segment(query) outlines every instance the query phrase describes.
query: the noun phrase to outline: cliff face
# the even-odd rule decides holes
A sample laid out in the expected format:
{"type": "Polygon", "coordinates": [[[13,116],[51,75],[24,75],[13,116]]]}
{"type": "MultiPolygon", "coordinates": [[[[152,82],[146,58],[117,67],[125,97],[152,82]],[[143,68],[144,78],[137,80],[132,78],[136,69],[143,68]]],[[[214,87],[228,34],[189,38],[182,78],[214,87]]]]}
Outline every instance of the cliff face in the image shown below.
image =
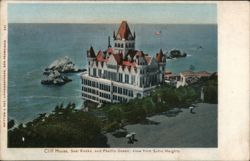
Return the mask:
{"type": "Polygon", "coordinates": [[[52,70],[56,70],[61,73],[77,72],[84,71],[82,70],[77,68],[70,58],[66,56],[63,58],[61,58],[56,60],[49,65],[49,67],[45,69],[45,71],[52,70]]]}

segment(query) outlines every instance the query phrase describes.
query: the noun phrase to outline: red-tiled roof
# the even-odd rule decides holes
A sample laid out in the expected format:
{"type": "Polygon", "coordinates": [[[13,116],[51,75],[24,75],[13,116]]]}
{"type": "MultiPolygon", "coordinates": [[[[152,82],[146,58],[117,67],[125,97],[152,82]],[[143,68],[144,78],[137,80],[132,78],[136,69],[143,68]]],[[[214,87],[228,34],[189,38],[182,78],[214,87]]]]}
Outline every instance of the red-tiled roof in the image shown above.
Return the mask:
{"type": "Polygon", "coordinates": [[[128,61],[124,61],[123,60],[122,65],[129,67],[135,67],[137,65],[135,64],[137,63],[128,61]]]}
{"type": "Polygon", "coordinates": [[[128,56],[128,54],[131,58],[132,60],[134,56],[143,57],[146,55],[142,52],[144,51],[133,50],[129,50],[127,54],[125,55],[128,56]]]}
{"type": "Polygon", "coordinates": [[[116,39],[126,39],[124,40],[134,39],[134,38],[127,23],[127,21],[122,21],[121,25],[120,26],[116,35],[116,39]]]}
{"type": "Polygon", "coordinates": [[[113,54],[114,57],[117,63],[117,64],[121,65],[123,60],[122,59],[122,54],[121,53],[119,54],[113,54]]]}
{"type": "Polygon", "coordinates": [[[96,60],[99,62],[107,62],[108,60],[109,59],[105,59],[104,54],[101,50],[97,53],[96,60]]]}
{"type": "Polygon", "coordinates": [[[129,50],[126,55],[127,57],[129,55],[131,58],[132,60],[135,55],[137,51],[138,50],[129,50]]]}

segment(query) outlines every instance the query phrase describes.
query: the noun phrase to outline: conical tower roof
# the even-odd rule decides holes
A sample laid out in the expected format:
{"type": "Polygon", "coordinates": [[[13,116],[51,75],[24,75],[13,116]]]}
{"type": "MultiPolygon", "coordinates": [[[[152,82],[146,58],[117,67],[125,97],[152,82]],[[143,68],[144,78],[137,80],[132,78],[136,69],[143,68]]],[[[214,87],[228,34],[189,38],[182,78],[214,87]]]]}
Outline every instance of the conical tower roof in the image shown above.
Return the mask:
{"type": "Polygon", "coordinates": [[[116,35],[116,39],[120,40],[122,39],[129,40],[133,40],[134,38],[128,25],[127,21],[122,21],[119,28],[117,33],[116,35]]]}
{"type": "Polygon", "coordinates": [[[93,47],[91,46],[89,50],[87,52],[87,57],[91,58],[95,58],[96,57],[93,47]]]}

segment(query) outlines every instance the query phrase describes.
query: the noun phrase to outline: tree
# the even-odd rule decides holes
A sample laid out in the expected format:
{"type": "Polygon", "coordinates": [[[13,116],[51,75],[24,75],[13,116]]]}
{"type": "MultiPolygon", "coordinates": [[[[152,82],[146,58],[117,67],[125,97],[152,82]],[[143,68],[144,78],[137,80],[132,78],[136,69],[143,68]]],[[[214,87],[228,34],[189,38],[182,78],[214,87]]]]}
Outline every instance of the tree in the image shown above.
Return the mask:
{"type": "Polygon", "coordinates": [[[55,113],[49,115],[44,119],[45,115],[43,114],[39,116],[31,122],[27,123],[26,127],[21,124],[16,128],[8,131],[8,143],[9,147],[107,147],[107,140],[101,131],[101,123],[99,119],[87,113],[80,111],[75,110],[74,104],[67,104],[69,105],[65,108],[60,109],[58,106],[54,109],[55,113]],[[62,114],[58,113],[59,109],[64,113],[62,114]],[[22,139],[25,138],[25,141],[22,139]]]}

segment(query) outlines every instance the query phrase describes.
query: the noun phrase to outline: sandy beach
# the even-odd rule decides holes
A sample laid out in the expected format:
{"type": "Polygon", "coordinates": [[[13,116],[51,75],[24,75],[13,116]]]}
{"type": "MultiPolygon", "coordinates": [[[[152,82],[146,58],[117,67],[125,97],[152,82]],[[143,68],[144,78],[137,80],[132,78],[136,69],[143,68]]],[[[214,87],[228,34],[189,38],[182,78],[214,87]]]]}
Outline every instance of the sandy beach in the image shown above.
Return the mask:
{"type": "Polygon", "coordinates": [[[142,123],[131,125],[124,126],[128,132],[136,132],[136,137],[135,135],[136,141],[132,144],[128,144],[128,139],[124,137],[120,138],[115,138],[111,133],[105,134],[108,138],[108,144],[112,147],[143,147],[147,148],[154,147],[181,147],[185,148],[192,147],[217,147],[217,104],[211,104],[199,103],[194,110],[194,114],[190,113],[190,109],[183,109],[178,115],[170,117],[163,113],[163,114],[156,115],[148,118],[154,124],[148,124],[142,123]]]}

